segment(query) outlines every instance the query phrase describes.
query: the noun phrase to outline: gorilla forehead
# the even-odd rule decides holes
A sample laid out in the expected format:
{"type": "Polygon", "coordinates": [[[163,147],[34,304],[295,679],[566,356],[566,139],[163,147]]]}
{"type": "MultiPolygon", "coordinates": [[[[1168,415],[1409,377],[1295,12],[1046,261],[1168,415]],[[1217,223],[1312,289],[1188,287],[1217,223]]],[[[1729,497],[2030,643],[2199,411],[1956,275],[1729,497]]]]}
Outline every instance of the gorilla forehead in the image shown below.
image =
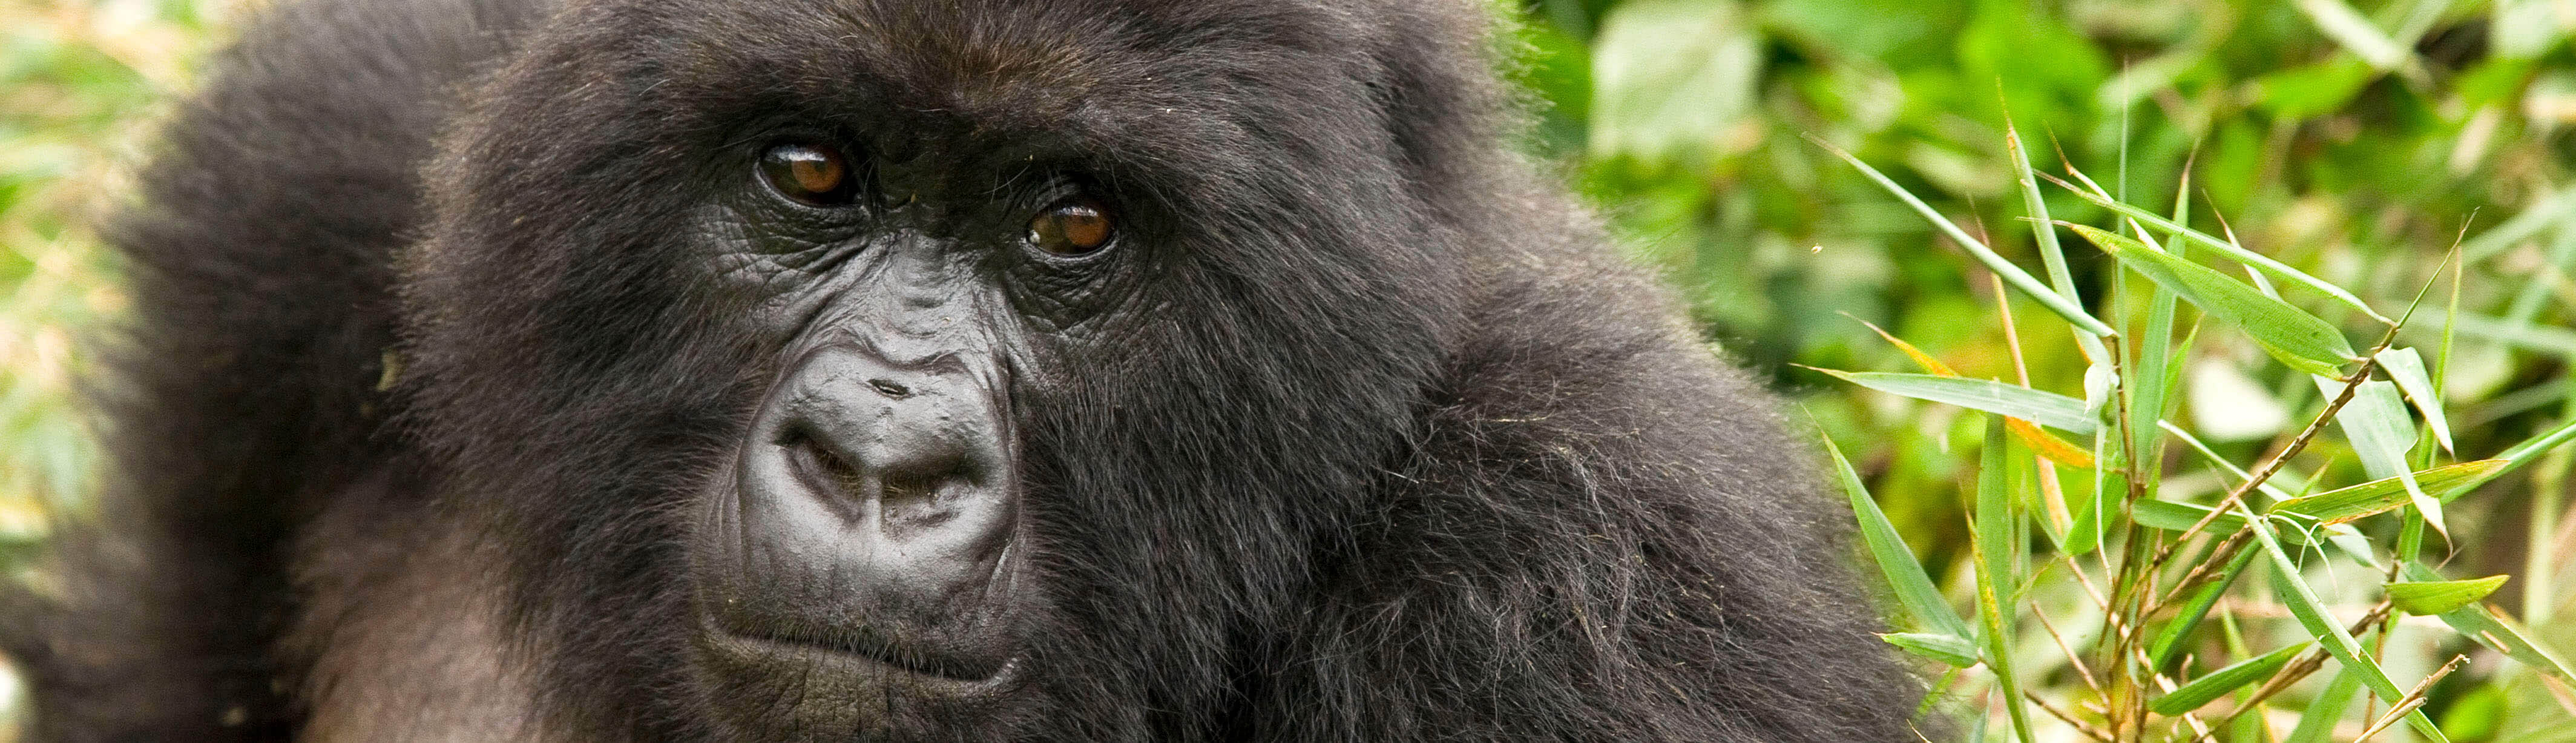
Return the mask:
{"type": "Polygon", "coordinates": [[[1199,171],[1251,149],[1285,144],[1284,131],[1351,154],[1382,154],[1384,130],[1371,117],[1368,61],[1351,40],[1370,34],[1323,5],[1295,2],[1142,2],[1131,0],[901,2],[886,0],[730,3],[715,10],[661,11],[667,4],[646,0],[619,6],[613,23],[585,24],[591,32],[624,37],[623,89],[642,85],[678,116],[701,115],[682,124],[722,128],[722,115],[749,112],[853,124],[897,137],[888,148],[974,145],[1041,157],[1051,148],[1120,159],[1124,166],[1199,171]]]}

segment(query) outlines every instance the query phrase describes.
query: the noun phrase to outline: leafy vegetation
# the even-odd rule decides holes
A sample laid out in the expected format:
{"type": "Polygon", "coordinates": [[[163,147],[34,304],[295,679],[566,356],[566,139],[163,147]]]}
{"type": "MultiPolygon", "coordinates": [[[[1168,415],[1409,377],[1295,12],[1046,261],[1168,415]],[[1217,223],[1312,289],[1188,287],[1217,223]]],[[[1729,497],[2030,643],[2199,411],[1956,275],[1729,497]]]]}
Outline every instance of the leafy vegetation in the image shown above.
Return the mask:
{"type": "Polygon", "coordinates": [[[1532,8],[1530,80],[1553,101],[1539,147],[1558,154],[1644,258],[1666,267],[1721,347],[1778,373],[1826,435],[1897,618],[1889,640],[1940,673],[1934,708],[1997,740],[2568,740],[2576,696],[2559,643],[2576,524],[2563,516],[2576,395],[2568,375],[2576,206],[2567,129],[2576,122],[2576,9],[2557,2],[2308,1],[1549,1],[1532,8]]]}
{"type": "MultiPolygon", "coordinates": [[[[1537,0],[1522,8],[1521,75],[1546,106],[1530,143],[1594,201],[1640,259],[1664,268],[1716,346],[1774,375],[1828,443],[1895,626],[1887,641],[1919,658],[1940,692],[1929,707],[1985,741],[2576,740],[2576,682],[2560,649],[2576,643],[2568,608],[2576,526],[2566,509],[2576,423],[2576,136],[2576,7],[2565,0],[1537,0]]],[[[230,16],[221,0],[0,0],[0,566],[43,536],[43,513],[79,503],[94,453],[71,397],[83,335],[104,329],[122,301],[87,223],[116,195],[139,140],[230,16]]]]}

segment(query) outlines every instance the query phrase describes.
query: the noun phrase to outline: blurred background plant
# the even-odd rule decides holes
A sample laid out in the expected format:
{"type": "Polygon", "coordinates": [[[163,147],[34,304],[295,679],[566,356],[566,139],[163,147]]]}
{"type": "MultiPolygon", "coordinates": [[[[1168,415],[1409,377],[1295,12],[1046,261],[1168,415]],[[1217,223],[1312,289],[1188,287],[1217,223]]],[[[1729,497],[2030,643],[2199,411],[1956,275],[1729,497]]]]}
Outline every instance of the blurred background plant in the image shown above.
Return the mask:
{"type": "MultiPolygon", "coordinates": [[[[1529,144],[1597,204],[1636,256],[1665,270],[1714,344],[1766,373],[1849,459],[1887,527],[1873,535],[1892,622],[1941,688],[1942,710],[1992,740],[2576,740],[2576,698],[2543,648],[2576,646],[2576,623],[2557,620],[2576,584],[2576,521],[2564,513],[2571,448],[2547,446],[2576,413],[2576,280],[2576,0],[1538,0],[1521,7],[1521,76],[1544,106],[1529,144]],[[2072,230],[2034,231],[2036,214],[2142,240],[2115,258],[2072,230]],[[2396,339],[2423,367],[2322,357],[2369,354],[2388,333],[2376,316],[2407,319],[2396,339]],[[2243,247],[2348,295],[2348,302],[2277,272],[2251,277],[2224,249],[2243,247]],[[2184,222],[2217,244],[2192,243],[2105,204],[2166,216],[2187,196],[2184,222]],[[2016,133],[2035,172],[2099,185],[2056,186],[2018,167],[2006,134],[2016,133]],[[2157,248],[2179,248],[2214,275],[2159,263],[2157,248]],[[2068,331],[2081,317],[2121,332],[2113,341],[2068,331]],[[2020,424],[1921,398],[1947,399],[2024,418],[2020,424]],[[2371,373],[2343,406],[2335,377],[2371,373]],[[1884,185],[1836,155],[1837,148],[1887,175],[1884,185]],[[1801,366],[1872,373],[1846,381],[1801,366]],[[2039,291],[2002,287],[2017,272],[2039,291]],[[2422,715],[2390,717],[2391,700],[2422,715]]],[[[46,514],[77,513],[91,479],[92,437],[75,399],[85,339],[109,330],[122,299],[90,224],[121,195],[150,129],[239,10],[239,0],[0,0],[0,569],[15,568],[44,536],[46,514]]]]}

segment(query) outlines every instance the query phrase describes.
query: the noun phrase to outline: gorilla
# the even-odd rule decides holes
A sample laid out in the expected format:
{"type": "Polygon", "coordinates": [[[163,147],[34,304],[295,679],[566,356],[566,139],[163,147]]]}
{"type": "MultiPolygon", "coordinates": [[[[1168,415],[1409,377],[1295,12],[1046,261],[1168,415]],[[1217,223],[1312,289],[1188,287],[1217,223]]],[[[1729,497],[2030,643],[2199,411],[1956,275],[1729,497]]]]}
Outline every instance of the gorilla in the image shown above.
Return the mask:
{"type": "Polygon", "coordinates": [[[1526,105],[1495,71],[1511,59],[1499,12],[1479,0],[297,0],[264,10],[175,117],[112,232],[134,301],[98,387],[111,470],[93,513],[6,602],[8,653],[28,677],[36,740],[607,741],[1911,741],[1921,685],[1880,641],[1836,511],[1772,399],[1698,340],[1670,294],[1608,247],[1600,229],[1523,151],[1526,105]]]}

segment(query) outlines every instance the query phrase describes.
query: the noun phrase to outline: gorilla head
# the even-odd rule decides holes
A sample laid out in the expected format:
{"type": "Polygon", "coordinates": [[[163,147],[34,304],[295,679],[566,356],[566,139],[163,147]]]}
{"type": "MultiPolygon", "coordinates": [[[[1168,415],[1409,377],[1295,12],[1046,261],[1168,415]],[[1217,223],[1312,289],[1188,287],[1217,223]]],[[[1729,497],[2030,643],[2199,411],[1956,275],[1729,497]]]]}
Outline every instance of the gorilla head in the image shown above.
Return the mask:
{"type": "Polygon", "coordinates": [[[1261,2],[601,3],[574,6],[542,27],[476,97],[434,169],[431,239],[406,261],[406,297],[431,437],[452,447],[460,492],[488,503],[514,546],[515,600],[550,634],[568,708],[628,716],[663,689],[686,688],[730,726],[762,732],[1010,726],[1083,696],[1082,711],[1222,708],[1244,642],[1293,623],[1318,559],[1346,546],[1368,492],[1398,460],[1459,309],[1461,251],[1493,251],[1521,238],[1490,201],[1515,180],[1487,170],[1492,106],[1473,14],[1261,2]]]}
{"type": "Polygon", "coordinates": [[[33,678],[38,736],[54,740],[223,740],[1904,741],[1919,690],[1889,655],[1848,575],[1842,529],[1765,394],[1708,353],[1652,278],[1617,258],[1580,210],[1511,149],[1518,107],[1496,81],[1492,8],[1462,0],[296,0],[266,12],[179,117],[118,234],[136,299],[99,526],[60,539],[61,597],[0,593],[0,638],[33,678]]]}

